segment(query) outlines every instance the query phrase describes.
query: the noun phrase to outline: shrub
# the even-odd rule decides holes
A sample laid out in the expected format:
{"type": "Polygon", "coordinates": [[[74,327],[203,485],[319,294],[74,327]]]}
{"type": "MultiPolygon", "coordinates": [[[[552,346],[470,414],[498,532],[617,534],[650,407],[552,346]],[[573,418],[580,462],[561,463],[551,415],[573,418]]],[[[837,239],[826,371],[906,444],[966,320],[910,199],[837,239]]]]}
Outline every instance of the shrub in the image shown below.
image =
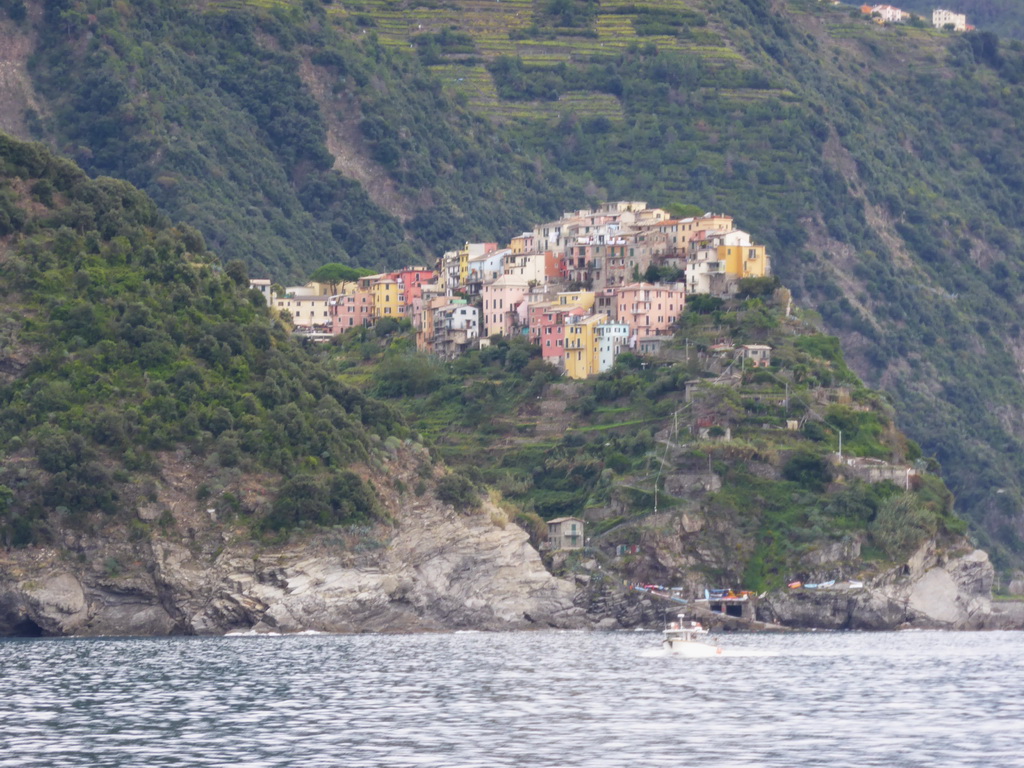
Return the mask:
{"type": "Polygon", "coordinates": [[[480,505],[481,500],[476,488],[471,481],[461,474],[457,473],[449,473],[440,479],[437,484],[437,495],[440,500],[457,508],[475,508],[480,505]]]}
{"type": "Polygon", "coordinates": [[[831,468],[824,458],[808,451],[798,451],[787,462],[782,471],[783,479],[798,483],[811,490],[818,491],[823,490],[831,480],[832,476],[831,468]]]}
{"type": "Polygon", "coordinates": [[[892,559],[897,559],[906,555],[929,535],[934,535],[936,528],[936,519],[922,507],[914,494],[909,492],[887,498],[880,504],[875,519],[870,527],[870,531],[877,546],[881,547],[892,559]]]}

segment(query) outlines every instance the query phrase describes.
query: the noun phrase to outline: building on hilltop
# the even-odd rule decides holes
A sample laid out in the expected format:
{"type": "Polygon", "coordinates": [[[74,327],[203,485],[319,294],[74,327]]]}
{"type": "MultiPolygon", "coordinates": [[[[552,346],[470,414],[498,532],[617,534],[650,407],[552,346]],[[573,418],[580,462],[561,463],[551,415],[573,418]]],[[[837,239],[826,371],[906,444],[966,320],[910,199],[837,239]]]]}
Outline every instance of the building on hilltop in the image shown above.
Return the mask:
{"type": "Polygon", "coordinates": [[[682,219],[670,219],[659,222],[655,225],[655,229],[665,236],[667,245],[674,250],[685,250],[688,246],[690,241],[700,236],[702,232],[717,231],[730,231],[734,229],[733,216],[708,212],[698,217],[690,217],[682,219]]]}
{"type": "Polygon", "coordinates": [[[556,281],[559,277],[559,262],[552,251],[518,253],[510,249],[504,258],[503,273],[524,281],[529,284],[544,285],[556,281]]]}
{"type": "Polygon", "coordinates": [[[465,285],[466,294],[470,296],[479,295],[484,285],[492,282],[505,273],[505,259],[512,255],[511,249],[494,249],[470,257],[468,263],[468,273],[465,285]]]}
{"type": "Polygon", "coordinates": [[[873,16],[877,19],[879,23],[897,23],[907,21],[911,18],[911,14],[899,8],[889,5],[862,5],[859,10],[866,15],[873,16]]]}
{"type": "Polygon", "coordinates": [[[968,27],[965,14],[959,14],[952,11],[941,9],[934,9],[932,13],[932,23],[935,28],[941,29],[949,27],[958,32],[967,31],[968,27]]]}
{"type": "Polygon", "coordinates": [[[454,359],[465,353],[479,337],[479,316],[477,308],[468,305],[463,301],[458,300],[436,309],[433,316],[434,331],[433,338],[433,353],[445,359],[454,359]]]}
{"type": "Polygon", "coordinates": [[[741,347],[740,351],[745,365],[756,368],[766,368],[771,366],[771,356],[772,346],[761,344],[746,344],[741,347]]]}
{"type": "Polygon", "coordinates": [[[528,309],[528,340],[540,348],[543,360],[564,369],[565,349],[565,327],[570,318],[584,316],[588,310],[578,306],[563,305],[555,301],[529,303],[528,309]]]}
{"type": "Polygon", "coordinates": [[[332,320],[330,310],[330,296],[311,293],[294,293],[291,288],[287,288],[284,296],[277,296],[274,301],[274,308],[281,312],[288,312],[294,330],[304,332],[329,332],[332,326],[332,320]]]}
{"type": "Polygon", "coordinates": [[[686,287],[689,293],[701,293],[724,296],[737,291],[739,279],[765,277],[771,275],[770,258],[764,246],[753,245],[749,234],[741,230],[732,230],[725,232],[705,232],[701,238],[690,241],[686,267],[686,287]]]}
{"type": "Polygon", "coordinates": [[[602,314],[582,314],[568,313],[565,317],[565,354],[564,363],[566,374],[572,379],[581,379],[610,370],[618,353],[627,346],[630,332],[626,324],[614,321],[602,314]]]}
{"type": "Polygon", "coordinates": [[[483,325],[486,336],[499,335],[511,335],[513,329],[526,320],[520,317],[520,306],[530,287],[528,282],[510,275],[503,275],[494,281],[483,286],[481,292],[482,299],[483,325]]]}
{"type": "Polygon", "coordinates": [[[361,290],[357,288],[353,291],[332,296],[328,300],[328,312],[331,319],[331,325],[332,333],[339,334],[350,328],[370,325],[373,317],[372,308],[372,294],[368,291],[361,290]]]}
{"type": "Polygon", "coordinates": [[[416,338],[418,350],[439,356],[446,359],[453,359],[461,355],[473,345],[479,337],[480,325],[478,308],[469,305],[464,299],[442,296],[438,296],[429,300],[423,308],[420,321],[421,329],[416,338]]]}

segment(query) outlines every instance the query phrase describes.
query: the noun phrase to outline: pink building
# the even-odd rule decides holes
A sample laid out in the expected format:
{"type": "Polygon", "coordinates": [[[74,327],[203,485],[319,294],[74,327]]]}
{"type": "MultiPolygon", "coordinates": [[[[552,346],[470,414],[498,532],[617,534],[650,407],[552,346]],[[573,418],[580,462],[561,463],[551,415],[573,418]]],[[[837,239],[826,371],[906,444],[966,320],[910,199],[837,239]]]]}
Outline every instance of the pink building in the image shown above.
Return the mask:
{"type": "Polygon", "coordinates": [[[685,291],[682,284],[669,285],[644,283],[634,283],[618,289],[616,300],[616,316],[619,322],[628,325],[632,342],[644,337],[663,334],[668,331],[681,315],[685,306],[685,291]]]}
{"type": "Polygon", "coordinates": [[[485,336],[498,335],[510,335],[514,325],[520,321],[519,306],[530,288],[527,282],[509,275],[504,275],[493,282],[482,287],[482,312],[481,325],[485,328],[485,336]]]}
{"type": "Polygon", "coordinates": [[[561,365],[565,350],[565,326],[569,318],[586,316],[587,310],[582,307],[562,304],[555,302],[543,302],[529,306],[529,340],[541,349],[543,359],[561,365]]]}
{"type": "Polygon", "coordinates": [[[400,295],[402,299],[402,307],[404,315],[411,318],[419,305],[419,301],[422,297],[422,286],[433,283],[436,276],[434,271],[425,267],[408,267],[387,275],[398,282],[400,286],[400,295]]]}
{"type": "Polygon", "coordinates": [[[352,293],[331,296],[328,301],[328,309],[331,320],[331,332],[336,335],[350,328],[371,324],[372,315],[372,297],[369,291],[356,291],[352,293]]]}

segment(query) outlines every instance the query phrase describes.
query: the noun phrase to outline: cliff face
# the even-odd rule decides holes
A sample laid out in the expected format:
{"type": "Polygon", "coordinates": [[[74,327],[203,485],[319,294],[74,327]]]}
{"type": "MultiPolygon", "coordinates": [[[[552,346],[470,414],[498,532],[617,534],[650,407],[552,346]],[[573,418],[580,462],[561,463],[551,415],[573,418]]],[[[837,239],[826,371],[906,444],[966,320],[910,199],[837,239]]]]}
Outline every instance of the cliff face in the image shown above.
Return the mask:
{"type": "MultiPolygon", "coordinates": [[[[615,629],[659,625],[667,606],[627,590],[591,560],[580,563],[574,582],[549,575],[522,529],[502,522],[501,512],[489,503],[467,515],[430,497],[400,508],[395,526],[355,532],[331,531],[294,540],[287,547],[259,548],[251,542],[224,544],[225,530],[214,525],[185,541],[159,538],[149,542],[123,572],[112,573],[109,564],[113,556],[96,540],[91,557],[75,559],[51,549],[19,550],[0,558],[0,636],[223,634],[232,631],[279,632],[395,632],[467,629],[503,630],[546,627],[615,629]]],[[[913,628],[964,629],[1006,629],[1024,626],[1022,605],[1001,606],[990,601],[994,571],[984,551],[965,549],[952,555],[938,550],[929,541],[903,565],[877,576],[855,590],[792,590],[769,594],[759,602],[757,618],[795,628],[882,630],[913,628]]]]}
{"type": "MultiPolygon", "coordinates": [[[[340,632],[379,632],[581,626],[583,614],[573,606],[575,586],[548,573],[523,530],[504,521],[503,513],[487,501],[477,511],[457,511],[429,494],[414,498],[386,489],[381,493],[396,523],[357,530],[334,529],[293,538],[286,546],[264,547],[244,538],[232,541],[231,530],[202,509],[184,510],[179,501],[175,513],[182,536],[156,535],[130,552],[111,543],[115,538],[94,535],[73,542],[78,557],[53,549],[13,550],[0,558],[0,635],[126,635],[219,634],[231,631],[286,632],[309,630],[340,632]]],[[[160,495],[168,499],[175,488],[165,488],[160,495]]]]}
{"type": "Polygon", "coordinates": [[[770,594],[761,604],[759,612],[761,618],[798,628],[887,630],[905,628],[974,629],[1001,627],[1011,623],[1010,618],[993,609],[991,595],[994,573],[987,554],[980,550],[967,549],[953,555],[937,550],[934,542],[928,541],[906,563],[866,582],[864,588],[850,590],[802,589],[770,594]]]}

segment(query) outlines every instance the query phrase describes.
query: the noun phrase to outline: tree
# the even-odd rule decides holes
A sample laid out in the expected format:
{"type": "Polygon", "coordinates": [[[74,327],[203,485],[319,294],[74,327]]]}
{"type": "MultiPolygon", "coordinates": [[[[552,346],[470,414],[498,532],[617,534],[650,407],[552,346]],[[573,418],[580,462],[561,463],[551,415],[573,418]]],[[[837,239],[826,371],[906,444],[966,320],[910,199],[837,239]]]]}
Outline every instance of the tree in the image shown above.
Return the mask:
{"type": "Polygon", "coordinates": [[[225,268],[225,272],[228,276],[238,287],[243,287],[249,284],[249,275],[247,265],[241,259],[233,259],[226,264],[225,268]]]}
{"type": "Polygon", "coordinates": [[[481,502],[479,494],[471,481],[461,474],[449,473],[440,479],[437,484],[437,496],[443,502],[451,504],[457,508],[477,508],[481,502]]]}
{"type": "Polygon", "coordinates": [[[317,269],[309,278],[313,282],[326,283],[330,285],[330,291],[332,295],[337,293],[338,285],[343,282],[352,282],[365,275],[372,274],[371,270],[354,268],[344,264],[333,262],[324,265],[317,269]]]}
{"type": "Polygon", "coordinates": [[[686,309],[691,312],[698,314],[710,314],[721,309],[724,304],[724,299],[706,294],[695,294],[687,297],[686,305],[686,309]]]}
{"type": "Polygon", "coordinates": [[[665,205],[664,208],[669,214],[675,218],[688,218],[701,216],[706,212],[703,208],[696,205],[676,202],[665,205]]]}

